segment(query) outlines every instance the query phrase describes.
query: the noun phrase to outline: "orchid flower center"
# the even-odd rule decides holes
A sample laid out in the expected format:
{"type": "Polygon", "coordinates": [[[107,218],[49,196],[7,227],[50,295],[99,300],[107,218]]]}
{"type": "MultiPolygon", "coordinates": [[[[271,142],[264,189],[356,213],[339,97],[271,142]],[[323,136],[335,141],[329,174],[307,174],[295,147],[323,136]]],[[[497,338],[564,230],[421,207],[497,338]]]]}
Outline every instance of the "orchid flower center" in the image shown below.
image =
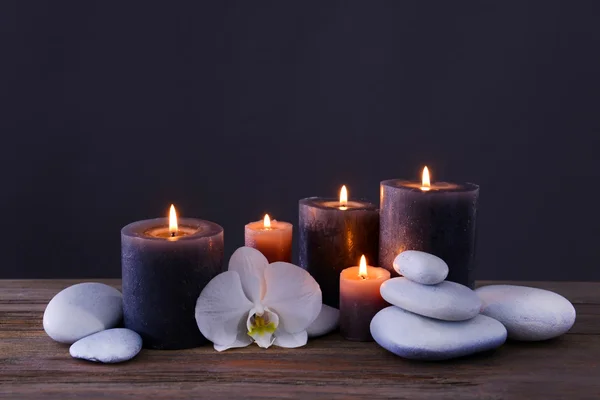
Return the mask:
{"type": "Polygon", "coordinates": [[[258,335],[262,335],[266,333],[274,333],[276,329],[275,323],[269,320],[264,316],[260,316],[256,315],[251,318],[251,327],[248,333],[251,336],[258,335]]]}
{"type": "Polygon", "coordinates": [[[275,339],[274,334],[279,324],[279,319],[278,315],[267,308],[265,308],[262,313],[258,313],[256,309],[251,310],[248,315],[247,324],[248,333],[260,347],[267,348],[271,346],[275,339]]]}

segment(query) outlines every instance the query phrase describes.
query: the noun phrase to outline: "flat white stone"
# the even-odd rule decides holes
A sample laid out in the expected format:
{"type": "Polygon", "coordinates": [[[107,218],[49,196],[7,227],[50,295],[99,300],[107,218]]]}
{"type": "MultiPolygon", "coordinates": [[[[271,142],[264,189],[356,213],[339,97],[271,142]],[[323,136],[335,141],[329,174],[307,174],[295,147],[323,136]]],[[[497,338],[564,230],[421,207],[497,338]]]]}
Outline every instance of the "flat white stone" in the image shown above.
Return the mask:
{"type": "Polygon", "coordinates": [[[576,312],[572,304],[564,297],[556,293],[546,290],[522,286],[508,285],[491,285],[478,288],[475,293],[483,300],[482,313],[500,321],[507,329],[509,338],[516,340],[533,341],[545,340],[559,336],[567,332],[574,324],[576,317],[576,312]]]}
{"type": "Polygon", "coordinates": [[[320,312],[318,316],[314,322],[307,328],[308,337],[311,338],[322,336],[331,332],[338,327],[339,319],[339,310],[330,306],[323,304],[320,312]]]}
{"type": "Polygon", "coordinates": [[[392,306],[384,309],[375,315],[370,324],[370,331],[375,341],[385,349],[401,357],[418,360],[444,360],[468,355],[497,348],[505,342],[507,333],[503,325],[494,319],[481,315],[469,320],[456,322],[442,321],[417,315],[397,307],[392,306]]]}
{"type": "Polygon", "coordinates": [[[137,355],[140,351],[142,347],[142,340],[139,334],[131,330],[123,328],[116,328],[103,331],[96,333],[79,340],[72,345],[69,350],[72,357],[95,362],[110,363],[116,363],[129,360],[137,355]]]}
{"type": "Polygon", "coordinates": [[[121,293],[113,287],[100,283],[87,282],[74,285],[66,288],[53,297],[46,307],[43,318],[44,331],[53,339],[59,342],[70,344],[88,335],[117,326],[120,322],[123,314],[122,297],[121,293]]]}
{"type": "Polygon", "coordinates": [[[481,301],[475,293],[469,288],[454,282],[446,281],[436,285],[422,285],[411,281],[403,277],[388,279],[381,285],[380,292],[384,300],[391,304],[420,315],[447,321],[458,321],[467,320],[478,315],[481,307],[481,301]]]}
{"type": "Polygon", "coordinates": [[[432,285],[440,283],[446,279],[449,271],[448,265],[440,258],[429,253],[412,250],[402,251],[394,260],[393,268],[401,275],[415,282],[427,285],[432,285]]]}

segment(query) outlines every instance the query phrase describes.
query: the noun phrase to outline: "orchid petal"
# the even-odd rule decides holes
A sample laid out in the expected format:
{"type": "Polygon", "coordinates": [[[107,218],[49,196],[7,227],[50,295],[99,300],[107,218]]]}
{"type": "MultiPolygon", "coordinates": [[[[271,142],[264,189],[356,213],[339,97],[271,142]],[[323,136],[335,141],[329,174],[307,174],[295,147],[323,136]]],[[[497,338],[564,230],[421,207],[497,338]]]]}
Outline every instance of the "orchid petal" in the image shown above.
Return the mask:
{"type": "Polygon", "coordinates": [[[238,325],[237,332],[237,336],[234,342],[226,345],[214,344],[214,350],[221,352],[231,348],[237,348],[246,347],[253,342],[252,338],[247,334],[246,326],[246,322],[245,318],[241,318],[238,325]]]}
{"type": "Polygon", "coordinates": [[[247,247],[239,247],[232,255],[229,262],[228,270],[237,272],[240,277],[243,290],[247,298],[256,305],[260,305],[260,301],[264,294],[265,289],[264,272],[268,265],[268,261],[264,255],[259,251],[253,248],[247,247]]]}
{"type": "Polygon", "coordinates": [[[246,347],[252,343],[252,338],[251,338],[246,335],[246,336],[242,341],[238,340],[236,340],[233,344],[225,346],[214,344],[214,349],[219,352],[221,352],[229,349],[236,348],[246,347]]]}
{"type": "Polygon", "coordinates": [[[231,348],[235,348],[246,347],[252,343],[252,337],[248,336],[246,330],[244,329],[245,323],[242,319],[241,322],[243,326],[241,331],[239,331],[236,340],[232,343],[228,345],[222,345],[214,344],[214,349],[219,352],[224,351],[231,348]]]}
{"type": "Polygon", "coordinates": [[[290,333],[283,331],[278,330],[275,336],[275,340],[273,344],[276,346],[287,348],[294,348],[301,347],[307,344],[308,336],[306,331],[301,331],[297,333],[290,333]]]}
{"type": "Polygon", "coordinates": [[[279,329],[291,333],[303,332],[318,317],[322,303],[322,295],[319,285],[310,274],[300,267],[284,262],[276,262],[269,265],[265,271],[266,292],[262,302],[264,306],[278,314],[280,321],[279,329]]]}
{"type": "Polygon", "coordinates": [[[245,319],[248,312],[252,309],[253,305],[244,294],[238,272],[225,271],[211,280],[202,291],[196,303],[195,316],[200,332],[209,340],[215,344],[215,349],[235,347],[251,344],[251,340],[246,340],[245,319]]]}
{"type": "Polygon", "coordinates": [[[247,330],[247,335],[253,339],[260,348],[267,348],[271,346],[275,339],[273,335],[276,331],[279,324],[279,316],[268,309],[266,309],[260,315],[255,308],[249,312],[246,324],[247,330]]]}

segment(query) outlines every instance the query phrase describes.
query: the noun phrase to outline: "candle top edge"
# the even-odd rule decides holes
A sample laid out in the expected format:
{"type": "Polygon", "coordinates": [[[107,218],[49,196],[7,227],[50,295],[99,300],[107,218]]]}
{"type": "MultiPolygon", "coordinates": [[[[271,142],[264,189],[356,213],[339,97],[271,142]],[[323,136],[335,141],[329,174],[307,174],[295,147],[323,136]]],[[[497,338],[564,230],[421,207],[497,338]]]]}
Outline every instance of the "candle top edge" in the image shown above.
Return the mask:
{"type": "MultiPolygon", "coordinates": [[[[367,281],[385,280],[390,279],[391,275],[390,271],[382,267],[367,265],[367,271],[368,277],[367,281]]],[[[362,281],[358,278],[359,276],[359,266],[352,266],[342,270],[340,273],[340,279],[347,279],[355,281],[362,281]]]]}
{"type": "MultiPolygon", "coordinates": [[[[124,236],[149,240],[166,241],[165,238],[151,236],[146,233],[152,229],[168,228],[169,224],[168,218],[163,217],[152,219],[142,220],[133,222],[125,226],[121,230],[121,235],[124,236]]],[[[195,230],[197,232],[178,237],[178,241],[197,240],[195,239],[212,237],[223,233],[223,228],[219,225],[213,222],[195,218],[179,218],[178,220],[180,227],[195,230]]]]}
{"type": "Polygon", "coordinates": [[[421,183],[416,181],[412,181],[400,179],[381,180],[380,185],[398,189],[409,190],[417,192],[430,193],[444,193],[453,192],[457,193],[462,192],[468,192],[479,191],[479,185],[470,182],[458,183],[454,183],[441,181],[432,183],[429,189],[425,191],[421,189],[421,183]]]}
{"type": "Polygon", "coordinates": [[[245,229],[246,228],[257,231],[261,231],[268,232],[266,231],[284,230],[288,228],[292,228],[293,224],[285,221],[281,221],[272,219],[271,222],[271,229],[264,229],[264,221],[260,220],[251,222],[245,225],[245,229]]]}
{"type": "Polygon", "coordinates": [[[348,201],[347,206],[346,204],[347,209],[341,210],[340,207],[339,199],[335,198],[313,197],[310,197],[299,200],[299,205],[304,205],[316,207],[322,209],[331,210],[346,211],[355,211],[364,210],[377,211],[379,207],[375,204],[363,199],[355,200],[348,201]],[[331,202],[331,205],[326,204],[331,202]]]}

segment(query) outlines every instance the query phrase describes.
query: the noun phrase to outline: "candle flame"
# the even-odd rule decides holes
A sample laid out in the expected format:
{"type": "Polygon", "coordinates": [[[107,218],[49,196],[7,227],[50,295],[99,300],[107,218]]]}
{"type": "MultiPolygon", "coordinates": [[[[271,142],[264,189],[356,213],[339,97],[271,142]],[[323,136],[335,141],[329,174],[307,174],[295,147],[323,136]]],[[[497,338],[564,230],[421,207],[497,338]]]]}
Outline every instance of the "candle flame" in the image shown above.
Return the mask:
{"type": "Polygon", "coordinates": [[[340,191],[340,199],[339,201],[340,205],[340,209],[347,209],[348,197],[347,189],[345,185],[343,185],[340,191]]]}
{"type": "Polygon", "coordinates": [[[422,191],[426,191],[430,190],[431,183],[430,182],[430,175],[427,166],[425,166],[423,170],[422,177],[422,184],[421,189],[422,191]]]}
{"type": "Polygon", "coordinates": [[[271,220],[268,214],[265,214],[263,221],[263,224],[264,228],[268,229],[271,228],[271,220]]]}
{"type": "Polygon", "coordinates": [[[367,273],[367,266],[366,259],[364,255],[362,255],[360,259],[359,266],[359,276],[364,279],[367,278],[368,274],[367,273]]]}
{"type": "Polygon", "coordinates": [[[174,205],[172,204],[170,208],[169,217],[169,231],[173,237],[176,235],[178,231],[178,224],[176,211],[174,205]]]}

